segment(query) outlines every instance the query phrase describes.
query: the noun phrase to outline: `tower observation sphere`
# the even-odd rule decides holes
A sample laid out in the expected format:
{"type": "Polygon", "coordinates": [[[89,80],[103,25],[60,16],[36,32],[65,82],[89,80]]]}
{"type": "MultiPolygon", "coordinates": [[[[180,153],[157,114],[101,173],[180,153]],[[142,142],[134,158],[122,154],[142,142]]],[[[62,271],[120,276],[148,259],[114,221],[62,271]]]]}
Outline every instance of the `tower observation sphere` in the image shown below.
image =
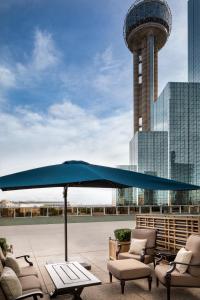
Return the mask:
{"type": "Polygon", "coordinates": [[[125,18],[124,27],[124,39],[127,46],[134,56],[134,132],[141,131],[146,131],[153,130],[153,104],[156,100],[158,95],[158,52],[165,44],[171,32],[172,17],[170,9],[166,1],[164,0],[137,0],[130,8],[125,18]]]}

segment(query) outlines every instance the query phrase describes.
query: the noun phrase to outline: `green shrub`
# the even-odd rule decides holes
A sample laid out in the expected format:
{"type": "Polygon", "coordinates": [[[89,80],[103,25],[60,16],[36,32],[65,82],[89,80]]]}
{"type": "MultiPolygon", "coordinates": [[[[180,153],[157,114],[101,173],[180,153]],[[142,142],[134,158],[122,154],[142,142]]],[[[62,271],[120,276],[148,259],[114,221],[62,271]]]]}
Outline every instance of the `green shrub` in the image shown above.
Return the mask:
{"type": "Polygon", "coordinates": [[[118,241],[123,242],[130,241],[131,237],[131,229],[130,229],[124,228],[126,229],[116,229],[114,232],[115,237],[118,241]]]}

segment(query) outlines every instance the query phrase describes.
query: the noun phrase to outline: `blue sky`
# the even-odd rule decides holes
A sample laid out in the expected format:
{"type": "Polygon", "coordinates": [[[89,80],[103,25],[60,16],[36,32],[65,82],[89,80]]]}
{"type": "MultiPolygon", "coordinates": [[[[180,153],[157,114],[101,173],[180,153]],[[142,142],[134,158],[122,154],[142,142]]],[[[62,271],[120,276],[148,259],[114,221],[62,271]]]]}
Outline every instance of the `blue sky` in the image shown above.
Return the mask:
{"type": "MultiPolygon", "coordinates": [[[[129,164],[128,143],[132,136],[132,57],[124,43],[122,34],[124,17],[132,1],[126,0],[103,0],[99,1],[87,0],[2,0],[0,4],[0,143],[0,175],[40,166],[58,163],[71,159],[84,160],[99,164],[112,165],[129,164]]],[[[168,1],[173,13],[173,28],[171,36],[166,46],[161,51],[159,55],[159,84],[160,92],[168,81],[187,81],[187,0],[177,1],[168,1]]],[[[61,200],[62,196],[60,189],[0,193],[0,198],[9,198],[15,200],[61,200]]],[[[70,201],[76,203],[109,203],[111,199],[111,191],[104,191],[84,190],[74,189],[70,194],[70,201]]]]}

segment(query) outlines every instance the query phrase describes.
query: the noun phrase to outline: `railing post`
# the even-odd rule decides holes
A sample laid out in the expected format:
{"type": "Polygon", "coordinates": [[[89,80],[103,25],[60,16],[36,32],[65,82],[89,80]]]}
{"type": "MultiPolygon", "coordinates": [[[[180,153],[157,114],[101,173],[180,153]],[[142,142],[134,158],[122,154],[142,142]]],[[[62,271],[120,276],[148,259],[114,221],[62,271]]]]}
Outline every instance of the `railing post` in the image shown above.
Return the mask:
{"type": "Polygon", "coordinates": [[[179,209],[179,214],[182,214],[182,208],[180,204],[179,209]]]}
{"type": "Polygon", "coordinates": [[[160,214],[162,214],[163,210],[162,211],[162,206],[160,206],[160,214]]]}
{"type": "Polygon", "coordinates": [[[106,211],[104,206],[103,211],[104,217],[106,215],[106,211]]]}
{"type": "Polygon", "coordinates": [[[130,206],[128,206],[128,215],[130,215],[130,206]]]}
{"type": "Polygon", "coordinates": [[[139,206],[139,214],[141,214],[141,206],[139,206]]]}
{"type": "Polygon", "coordinates": [[[149,213],[152,214],[152,206],[149,206],[149,213]]]}
{"type": "Polygon", "coordinates": [[[93,216],[93,208],[91,206],[90,211],[90,215],[93,216]]]}

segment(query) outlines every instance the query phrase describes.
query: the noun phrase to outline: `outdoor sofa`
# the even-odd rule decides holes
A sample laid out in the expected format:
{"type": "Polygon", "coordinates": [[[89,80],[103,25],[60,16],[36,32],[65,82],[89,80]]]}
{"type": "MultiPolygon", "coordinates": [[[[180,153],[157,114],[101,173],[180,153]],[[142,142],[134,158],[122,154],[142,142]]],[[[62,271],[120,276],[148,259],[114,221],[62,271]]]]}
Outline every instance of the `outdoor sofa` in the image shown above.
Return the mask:
{"type": "Polygon", "coordinates": [[[34,268],[33,263],[28,260],[29,256],[27,255],[17,257],[17,259],[24,258],[29,265],[25,267],[20,267],[17,262],[16,258],[9,255],[5,257],[0,247],[0,300],[20,300],[27,299],[32,300],[30,299],[37,300],[43,297],[41,286],[36,269],[34,268]]]}

